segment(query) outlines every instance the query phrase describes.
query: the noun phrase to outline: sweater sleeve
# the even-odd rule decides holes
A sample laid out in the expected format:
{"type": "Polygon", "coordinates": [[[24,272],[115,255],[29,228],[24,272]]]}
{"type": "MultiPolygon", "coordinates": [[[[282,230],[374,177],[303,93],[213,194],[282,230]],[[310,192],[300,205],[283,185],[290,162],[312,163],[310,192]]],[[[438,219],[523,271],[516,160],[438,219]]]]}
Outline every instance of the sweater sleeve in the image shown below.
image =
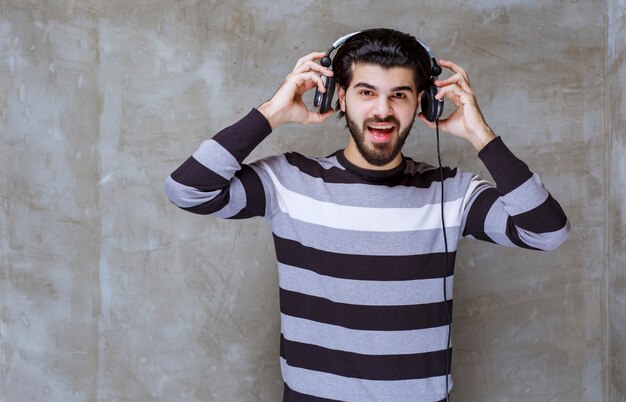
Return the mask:
{"type": "Polygon", "coordinates": [[[259,176],[253,168],[242,162],[261,141],[271,133],[272,129],[265,117],[258,110],[254,109],[239,121],[217,133],[214,137],[203,142],[191,156],[166,179],[164,191],[172,203],[187,211],[200,214],[208,214],[223,218],[245,218],[265,215],[266,204],[264,187],[259,176]]]}
{"type": "Polygon", "coordinates": [[[570,224],[562,208],[544,187],[538,175],[531,172],[527,165],[515,156],[498,136],[479,152],[479,156],[489,171],[495,182],[495,186],[482,184],[470,186],[474,190],[468,197],[463,235],[495,243],[532,249],[547,250],[556,248],[567,239],[570,229],[570,224]]]}

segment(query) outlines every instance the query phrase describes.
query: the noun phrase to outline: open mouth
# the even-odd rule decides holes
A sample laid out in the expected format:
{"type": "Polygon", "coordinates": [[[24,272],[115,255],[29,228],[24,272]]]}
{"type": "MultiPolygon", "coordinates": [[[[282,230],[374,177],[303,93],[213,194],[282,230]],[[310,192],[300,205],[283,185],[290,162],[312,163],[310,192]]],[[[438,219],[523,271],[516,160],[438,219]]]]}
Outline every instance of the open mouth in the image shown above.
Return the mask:
{"type": "Polygon", "coordinates": [[[396,126],[392,124],[388,123],[377,123],[373,124],[367,125],[367,130],[371,135],[374,141],[388,141],[393,135],[395,131],[396,126]]]}

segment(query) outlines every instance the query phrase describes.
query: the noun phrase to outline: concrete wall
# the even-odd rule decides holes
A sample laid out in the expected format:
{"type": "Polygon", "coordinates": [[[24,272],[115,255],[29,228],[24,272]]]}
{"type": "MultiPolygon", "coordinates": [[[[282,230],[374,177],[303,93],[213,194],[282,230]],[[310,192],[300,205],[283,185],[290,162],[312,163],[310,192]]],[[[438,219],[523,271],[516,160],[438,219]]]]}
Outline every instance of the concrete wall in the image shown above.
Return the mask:
{"type": "MultiPolygon", "coordinates": [[[[454,401],[596,401],[625,399],[624,323],[626,318],[623,228],[623,150],[624,21],[622,1],[523,2],[519,1],[395,1],[323,2],[311,0],[238,1],[234,2],[182,0],[0,1],[0,196],[0,400],[91,401],[276,401],[282,390],[278,367],[278,306],[274,257],[269,230],[262,221],[223,222],[186,214],[169,204],[161,193],[163,179],[205,139],[269,97],[302,54],[327,48],[338,36],[364,27],[387,26],[411,32],[429,44],[437,54],[467,67],[483,111],[492,127],[538,173],[569,214],[574,230],[569,241],[555,252],[543,253],[507,249],[468,240],[463,244],[456,273],[454,332],[454,401]]],[[[344,146],[347,137],[343,123],[335,120],[320,127],[281,127],[251,157],[292,150],[319,156],[344,146]]],[[[443,140],[444,163],[485,173],[470,145],[446,136],[443,140]]],[[[418,124],[405,152],[435,163],[433,132],[418,124]]]]}
{"type": "Polygon", "coordinates": [[[609,264],[609,272],[607,276],[609,283],[609,306],[608,325],[609,329],[610,401],[626,402],[626,325],[626,254],[626,190],[624,186],[626,179],[626,159],[623,154],[626,149],[626,97],[623,93],[626,89],[626,44],[624,40],[626,36],[626,0],[609,0],[608,5],[607,85],[608,161],[608,190],[607,205],[610,212],[607,228],[607,252],[609,264]]]}

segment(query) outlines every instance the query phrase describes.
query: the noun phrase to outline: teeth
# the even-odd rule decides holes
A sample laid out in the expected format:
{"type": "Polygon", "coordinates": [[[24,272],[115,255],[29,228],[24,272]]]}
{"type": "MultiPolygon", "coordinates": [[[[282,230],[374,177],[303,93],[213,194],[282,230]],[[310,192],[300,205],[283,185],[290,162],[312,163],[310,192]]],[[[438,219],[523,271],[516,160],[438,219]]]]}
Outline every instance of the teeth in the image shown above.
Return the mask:
{"type": "Polygon", "coordinates": [[[389,126],[370,126],[370,128],[375,129],[380,129],[384,130],[387,129],[391,129],[394,127],[391,125],[387,125],[389,126]]]}

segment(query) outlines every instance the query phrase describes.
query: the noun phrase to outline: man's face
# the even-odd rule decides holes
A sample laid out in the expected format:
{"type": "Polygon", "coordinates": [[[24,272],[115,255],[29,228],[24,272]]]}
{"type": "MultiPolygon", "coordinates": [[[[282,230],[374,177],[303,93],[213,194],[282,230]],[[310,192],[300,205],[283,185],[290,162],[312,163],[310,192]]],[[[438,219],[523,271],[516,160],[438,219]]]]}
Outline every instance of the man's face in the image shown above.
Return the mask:
{"type": "Polygon", "coordinates": [[[377,65],[359,64],[353,67],[352,79],[347,89],[339,88],[339,99],[342,111],[346,112],[346,118],[351,137],[344,155],[353,163],[361,167],[373,169],[385,169],[392,168],[400,164],[402,158],[400,152],[409,133],[417,112],[418,100],[413,72],[410,68],[397,67],[385,69],[377,65]]]}

